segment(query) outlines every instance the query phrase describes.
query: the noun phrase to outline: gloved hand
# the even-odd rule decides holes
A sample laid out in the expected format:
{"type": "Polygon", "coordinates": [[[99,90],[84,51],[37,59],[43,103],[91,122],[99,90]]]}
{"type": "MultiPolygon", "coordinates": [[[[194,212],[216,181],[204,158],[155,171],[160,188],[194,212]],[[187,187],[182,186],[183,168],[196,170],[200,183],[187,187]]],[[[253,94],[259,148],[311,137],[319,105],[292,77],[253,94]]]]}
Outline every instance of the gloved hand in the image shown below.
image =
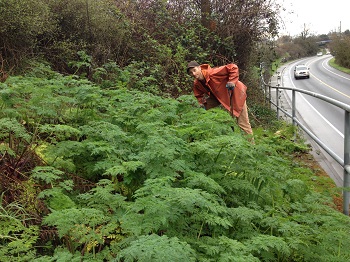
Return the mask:
{"type": "Polygon", "coordinates": [[[235,84],[231,82],[227,82],[226,87],[228,90],[234,90],[235,84]]]}

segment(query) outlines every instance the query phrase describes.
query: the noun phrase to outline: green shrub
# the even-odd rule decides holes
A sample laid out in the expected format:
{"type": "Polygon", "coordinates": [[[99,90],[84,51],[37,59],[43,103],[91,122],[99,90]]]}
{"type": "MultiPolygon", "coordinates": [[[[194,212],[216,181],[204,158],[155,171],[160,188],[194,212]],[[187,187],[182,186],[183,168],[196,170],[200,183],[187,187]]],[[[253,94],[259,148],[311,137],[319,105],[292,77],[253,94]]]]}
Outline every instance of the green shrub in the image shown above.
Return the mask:
{"type": "MultiPolygon", "coordinates": [[[[157,261],[168,255],[180,260],[224,261],[337,261],[350,258],[350,253],[348,249],[349,218],[332,209],[329,195],[313,192],[314,172],[294,162],[293,155],[305,154],[308,149],[299,138],[294,142],[293,126],[276,122],[273,130],[256,128],[255,145],[251,144],[240,132],[232,132],[231,126],[238,126],[227,112],[219,107],[208,111],[199,108],[194,97],[185,95],[175,99],[166,98],[138,90],[130,90],[123,86],[100,87],[84,79],[57,75],[50,79],[15,77],[0,85],[3,129],[2,146],[8,143],[9,134],[28,147],[42,160],[26,166],[25,175],[36,185],[37,195],[46,206],[34,213],[42,219],[41,229],[52,230],[56,233],[40,241],[47,244],[40,254],[33,243],[39,237],[38,226],[8,221],[12,227],[18,227],[23,235],[18,247],[29,252],[16,251],[24,261],[27,255],[39,261],[51,260],[128,261],[133,259],[157,261]],[[17,118],[9,118],[9,111],[17,118]]],[[[2,154],[6,154],[11,161],[16,154],[2,148],[2,154]]],[[[16,256],[11,250],[2,255],[9,260],[16,256]]],[[[11,239],[3,239],[4,246],[8,245],[11,239]]]]}

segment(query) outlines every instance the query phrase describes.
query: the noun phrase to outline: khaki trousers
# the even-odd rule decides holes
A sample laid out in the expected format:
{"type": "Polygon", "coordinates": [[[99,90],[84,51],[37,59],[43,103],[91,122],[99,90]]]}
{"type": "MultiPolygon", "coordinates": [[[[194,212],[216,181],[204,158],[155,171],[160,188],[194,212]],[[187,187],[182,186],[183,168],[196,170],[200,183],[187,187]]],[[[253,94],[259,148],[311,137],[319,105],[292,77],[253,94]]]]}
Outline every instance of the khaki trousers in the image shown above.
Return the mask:
{"type": "MultiPolygon", "coordinates": [[[[245,132],[246,134],[253,135],[253,133],[249,119],[247,107],[246,103],[245,101],[241,114],[240,113],[239,117],[236,117],[237,123],[241,130],[245,132]]],[[[204,104],[206,110],[219,106],[220,104],[220,102],[213,96],[211,96],[206,99],[206,104],[204,104]]]]}

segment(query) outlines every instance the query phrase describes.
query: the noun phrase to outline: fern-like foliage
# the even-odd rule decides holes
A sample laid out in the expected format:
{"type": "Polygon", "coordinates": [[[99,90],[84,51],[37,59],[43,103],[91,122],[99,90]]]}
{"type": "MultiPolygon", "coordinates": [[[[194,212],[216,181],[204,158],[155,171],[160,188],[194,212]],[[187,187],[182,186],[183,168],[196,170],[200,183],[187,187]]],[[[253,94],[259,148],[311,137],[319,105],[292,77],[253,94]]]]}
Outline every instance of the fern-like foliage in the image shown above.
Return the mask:
{"type": "Polygon", "coordinates": [[[50,166],[37,166],[33,169],[32,173],[32,177],[47,184],[51,184],[52,188],[54,186],[52,185],[58,181],[58,180],[62,179],[63,172],[54,168],[50,166]]]}
{"type": "Polygon", "coordinates": [[[55,227],[59,236],[66,245],[69,250],[74,253],[78,249],[88,257],[93,253],[92,259],[98,258],[102,253],[97,255],[97,250],[108,249],[107,245],[119,242],[125,238],[126,233],[121,229],[119,219],[124,214],[124,210],[126,205],[125,198],[115,192],[115,187],[111,180],[101,180],[96,186],[88,192],[78,195],[75,202],[68,196],[67,191],[64,191],[61,183],[56,187],[42,191],[39,197],[47,199],[48,206],[51,208],[51,213],[42,221],[46,225],[55,227]]]}
{"type": "Polygon", "coordinates": [[[100,180],[97,184],[95,188],[91,189],[89,192],[79,195],[78,198],[81,199],[80,204],[84,205],[101,210],[107,214],[111,212],[117,213],[119,209],[124,209],[126,206],[125,200],[126,198],[119,194],[115,193],[115,186],[111,180],[103,179],[105,180],[100,180]]]}
{"type": "Polygon", "coordinates": [[[30,221],[33,219],[30,216],[22,206],[14,202],[6,206],[2,203],[2,197],[1,195],[0,208],[0,261],[30,261],[35,258],[36,252],[35,245],[38,239],[39,226],[34,225],[30,225],[30,221]],[[26,224],[29,224],[27,227],[26,224]]]}
{"type": "Polygon", "coordinates": [[[58,228],[59,236],[62,237],[66,235],[73,235],[71,234],[82,236],[88,233],[93,228],[108,221],[108,217],[104,215],[102,211],[92,208],[82,208],[80,209],[74,208],[57,211],[54,211],[45,218],[43,222],[48,225],[55,226],[58,228]]]}
{"type": "Polygon", "coordinates": [[[68,208],[50,213],[43,221],[43,223],[50,226],[54,226],[57,228],[59,237],[64,239],[68,248],[72,252],[81,249],[83,253],[86,252],[91,252],[95,253],[98,246],[103,245],[105,241],[103,231],[100,227],[106,223],[110,222],[110,218],[108,216],[104,215],[102,211],[92,208],[68,208]]]}
{"type": "Polygon", "coordinates": [[[193,241],[193,239],[187,239],[187,241],[193,245],[197,251],[197,255],[198,261],[214,261],[227,262],[231,261],[238,262],[256,262],[261,261],[256,257],[251,254],[251,250],[241,242],[225,236],[219,236],[217,237],[203,237],[196,241],[193,241]]]}
{"type": "MultiPolygon", "coordinates": [[[[55,228],[59,237],[44,255],[37,255],[37,261],[161,261],[276,261],[281,262],[298,261],[338,261],[350,259],[349,242],[350,219],[332,208],[330,199],[312,190],[314,171],[296,163],[290,156],[307,152],[307,146],[291,141],[289,127],[271,134],[267,131],[257,130],[253,146],[240,133],[231,129],[236,123],[225,110],[218,108],[206,111],[199,108],[192,95],[171,99],[144,92],[126,89],[128,78],[118,80],[119,85],[113,85],[111,81],[100,87],[77,77],[52,74],[48,79],[11,77],[0,85],[1,111],[0,128],[0,161],[11,160],[14,165],[3,165],[16,174],[21,171],[22,179],[30,179],[41,192],[34,196],[35,190],[22,194],[43,199],[47,207],[42,226],[55,228]],[[90,187],[82,187],[77,181],[85,181],[90,187]]],[[[36,228],[21,221],[22,225],[3,217],[4,224],[13,230],[2,229],[9,237],[11,232],[23,234],[20,238],[28,241],[17,242],[19,249],[26,250],[35,262],[32,242],[39,234],[36,228]]],[[[25,252],[12,253],[7,249],[6,260],[17,255],[26,259],[25,252]]],[[[8,248],[12,240],[6,237],[1,243],[8,248]]],[[[139,84],[153,83],[152,76],[139,84]]],[[[17,177],[7,175],[5,184],[17,177]]]]}
{"type": "Polygon", "coordinates": [[[46,200],[48,207],[54,210],[60,210],[75,207],[75,203],[66,193],[73,190],[74,184],[72,180],[64,180],[64,172],[61,171],[49,166],[36,166],[32,172],[32,178],[40,182],[46,186],[49,185],[49,188],[42,191],[38,194],[38,198],[41,198],[46,200]]]}
{"type": "Polygon", "coordinates": [[[289,247],[287,243],[285,242],[283,238],[274,236],[266,235],[259,235],[255,236],[244,242],[247,247],[254,256],[260,257],[262,261],[278,261],[285,258],[289,256],[291,252],[289,247]]]}
{"type": "Polygon", "coordinates": [[[0,121],[0,140],[5,140],[10,144],[12,144],[11,138],[14,139],[21,139],[25,142],[29,143],[31,138],[31,136],[29,135],[24,127],[13,118],[1,118],[0,121]]]}
{"type": "Polygon", "coordinates": [[[122,250],[118,255],[116,261],[123,261],[128,262],[135,261],[146,262],[150,261],[157,262],[171,261],[178,262],[183,261],[188,262],[193,261],[197,261],[194,250],[185,242],[180,241],[177,237],[170,238],[166,236],[159,236],[154,234],[150,234],[152,235],[141,236],[134,240],[129,243],[127,247],[122,250]]]}
{"type": "Polygon", "coordinates": [[[44,124],[39,127],[39,130],[41,134],[42,137],[47,136],[49,140],[50,144],[56,144],[61,141],[70,140],[79,140],[81,136],[81,131],[78,129],[69,125],[65,125],[59,124],[55,125],[51,124],[44,124]]]}
{"type": "Polygon", "coordinates": [[[166,232],[171,235],[177,232],[186,232],[194,237],[199,237],[203,234],[212,234],[216,230],[222,230],[231,226],[228,216],[228,211],[226,207],[221,205],[217,196],[198,189],[182,188],[177,188],[172,186],[174,180],[170,177],[147,180],[144,187],[135,192],[136,202],[130,206],[130,209],[124,217],[123,222],[124,228],[127,228],[136,234],[156,233],[162,231],[166,232]],[[139,228],[137,225],[143,225],[139,228]]]}

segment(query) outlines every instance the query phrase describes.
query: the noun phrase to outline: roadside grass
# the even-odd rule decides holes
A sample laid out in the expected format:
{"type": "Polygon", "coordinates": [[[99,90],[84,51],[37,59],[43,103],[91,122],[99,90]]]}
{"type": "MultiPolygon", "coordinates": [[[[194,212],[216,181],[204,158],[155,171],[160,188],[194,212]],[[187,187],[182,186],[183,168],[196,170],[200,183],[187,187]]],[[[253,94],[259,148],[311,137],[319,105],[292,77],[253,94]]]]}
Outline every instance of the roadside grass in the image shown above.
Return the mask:
{"type": "Polygon", "coordinates": [[[299,165],[306,170],[310,171],[312,173],[309,175],[305,174],[305,175],[298,178],[305,182],[316,191],[324,195],[333,199],[334,206],[332,207],[341,212],[343,211],[343,199],[342,192],[341,188],[337,187],[333,180],[329,176],[327,173],[320,165],[314,157],[310,152],[299,154],[295,154],[292,156],[294,161],[299,165]]]}
{"type": "Polygon", "coordinates": [[[334,57],[329,61],[329,65],[334,68],[348,74],[350,74],[350,69],[348,68],[346,68],[342,67],[335,63],[335,59],[334,57]]]}
{"type": "Polygon", "coordinates": [[[286,149],[293,139],[296,147],[300,146],[300,150],[293,150],[289,157],[298,168],[298,174],[294,178],[299,179],[306,183],[313,190],[333,199],[334,204],[333,208],[341,212],[343,211],[343,202],[342,189],[336,186],[335,182],[330,177],[311,153],[311,149],[309,144],[307,144],[301,132],[297,132],[291,124],[281,120],[276,120],[275,111],[263,107],[254,106],[250,107],[252,116],[251,122],[255,124],[256,115],[261,121],[258,128],[254,128],[254,133],[256,137],[267,136],[275,136],[287,142],[283,145],[286,149]]]}

